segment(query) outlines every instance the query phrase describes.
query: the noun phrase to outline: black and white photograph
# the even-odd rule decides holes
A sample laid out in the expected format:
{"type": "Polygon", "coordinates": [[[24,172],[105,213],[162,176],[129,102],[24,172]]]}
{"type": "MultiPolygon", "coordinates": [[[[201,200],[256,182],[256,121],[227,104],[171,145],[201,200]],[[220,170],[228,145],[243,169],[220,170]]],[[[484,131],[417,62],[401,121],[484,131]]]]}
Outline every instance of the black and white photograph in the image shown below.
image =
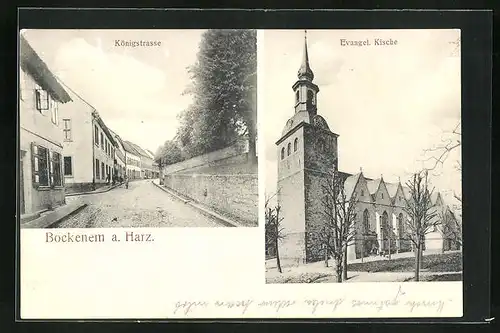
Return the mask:
{"type": "Polygon", "coordinates": [[[22,228],[215,227],[254,227],[258,226],[257,127],[257,30],[68,30],[21,30],[19,45],[19,121],[20,125],[19,178],[19,197],[22,228]]]}
{"type": "Polygon", "coordinates": [[[265,139],[265,255],[266,283],[420,282],[462,281],[461,129],[460,30],[265,30],[263,42],[263,97],[262,129],[265,139]]]}

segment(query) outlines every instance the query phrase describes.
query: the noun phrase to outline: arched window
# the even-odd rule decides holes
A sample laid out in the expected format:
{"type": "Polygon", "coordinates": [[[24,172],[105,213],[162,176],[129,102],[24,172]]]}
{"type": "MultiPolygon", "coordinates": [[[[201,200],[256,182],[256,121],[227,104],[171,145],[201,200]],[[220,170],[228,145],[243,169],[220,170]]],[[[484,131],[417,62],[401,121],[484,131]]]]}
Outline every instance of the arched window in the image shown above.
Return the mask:
{"type": "Polygon", "coordinates": [[[300,102],[299,101],[299,91],[297,90],[295,95],[296,103],[300,102]]]}
{"type": "Polygon", "coordinates": [[[281,159],[283,160],[285,156],[285,150],[284,146],[281,150],[281,159]]]}
{"type": "Polygon", "coordinates": [[[312,90],[308,90],[307,93],[307,105],[313,105],[315,104],[314,99],[314,94],[312,90]]]}
{"type": "Polygon", "coordinates": [[[363,225],[364,233],[368,233],[370,231],[369,218],[369,213],[367,209],[365,209],[363,213],[363,225]]]}
{"type": "Polygon", "coordinates": [[[402,213],[401,212],[398,216],[398,231],[399,237],[403,237],[402,236],[404,232],[404,227],[403,222],[404,224],[403,218],[404,218],[402,213]]]}
{"type": "Polygon", "coordinates": [[[287,148],[287,155],[288,157],[291,153],[291,143],[288,143],[287,148]]]}
{"type": "Polygon", "coordinates": [[[294,152],[297,151],[298,147],[298,138],[295,138],[294,143],[294,152]]]}
{"type": "Polygon", "coordinates": [[[325,150],[325,145],[324,140],[320,139],[319,139],[317,143],[319,153],[320,152],[324,152],[325,150]]]}

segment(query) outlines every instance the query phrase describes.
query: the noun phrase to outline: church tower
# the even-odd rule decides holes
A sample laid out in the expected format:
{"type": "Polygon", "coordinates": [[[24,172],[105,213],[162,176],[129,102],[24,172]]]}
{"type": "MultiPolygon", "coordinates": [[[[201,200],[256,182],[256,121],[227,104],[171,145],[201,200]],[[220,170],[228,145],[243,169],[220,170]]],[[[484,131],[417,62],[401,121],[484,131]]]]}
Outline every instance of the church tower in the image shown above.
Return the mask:
{"type": "Polygon", "coordinates": [[[338,167],[337,140],[338,136],[330,130],[324,118],[317,114],[317,96],[320,87],[313,83],[314,74],[310,66],[307,44],[307,32],[305,32],[302,62],[298,72],[298,79],[292,87],[294,94],[294,114],[286,123],[280,139],[276,142],[278,167],[277,194],[278,203],[281,208],[282,225],[285,238],[280,242],[279,251],[281,262],[304,263],[323,259],[323,252],[317,240],[317,230],[325,223],[322,204],[323,194],[322,184],[328,172],[338,167]]]}

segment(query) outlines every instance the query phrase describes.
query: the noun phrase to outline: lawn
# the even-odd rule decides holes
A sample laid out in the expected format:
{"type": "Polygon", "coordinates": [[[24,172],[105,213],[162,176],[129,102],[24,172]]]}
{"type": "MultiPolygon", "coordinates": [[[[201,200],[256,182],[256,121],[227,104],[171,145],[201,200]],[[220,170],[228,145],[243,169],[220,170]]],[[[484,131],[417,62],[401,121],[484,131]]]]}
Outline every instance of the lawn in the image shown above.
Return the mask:
{"type": "MultiPolygon", "coordinates": [[[[380,272],[406,272],[414,270],[415,261],[415,257],[408,257],[406,258],[401,258],[389,260],[384,260],[361,263],[348,264],[348,271],[380,272]]],[[[457,272],[462,271],[462,252],[454,252],[451,253],[424,255],[422,263],[422,269],[431,272],[457,272]]]]}

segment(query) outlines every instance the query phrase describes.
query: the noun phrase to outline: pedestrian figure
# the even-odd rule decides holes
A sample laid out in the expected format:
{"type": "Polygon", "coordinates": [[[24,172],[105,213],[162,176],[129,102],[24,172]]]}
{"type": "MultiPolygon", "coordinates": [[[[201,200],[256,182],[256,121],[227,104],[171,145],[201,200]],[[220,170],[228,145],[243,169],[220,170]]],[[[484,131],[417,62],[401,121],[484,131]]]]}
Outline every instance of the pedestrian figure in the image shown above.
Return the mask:
{"type": "Polygon", "coordinates": [[[129,179],[127,176],[125,179],[125,186],[127,190],[128,188],[129,179]]]}

